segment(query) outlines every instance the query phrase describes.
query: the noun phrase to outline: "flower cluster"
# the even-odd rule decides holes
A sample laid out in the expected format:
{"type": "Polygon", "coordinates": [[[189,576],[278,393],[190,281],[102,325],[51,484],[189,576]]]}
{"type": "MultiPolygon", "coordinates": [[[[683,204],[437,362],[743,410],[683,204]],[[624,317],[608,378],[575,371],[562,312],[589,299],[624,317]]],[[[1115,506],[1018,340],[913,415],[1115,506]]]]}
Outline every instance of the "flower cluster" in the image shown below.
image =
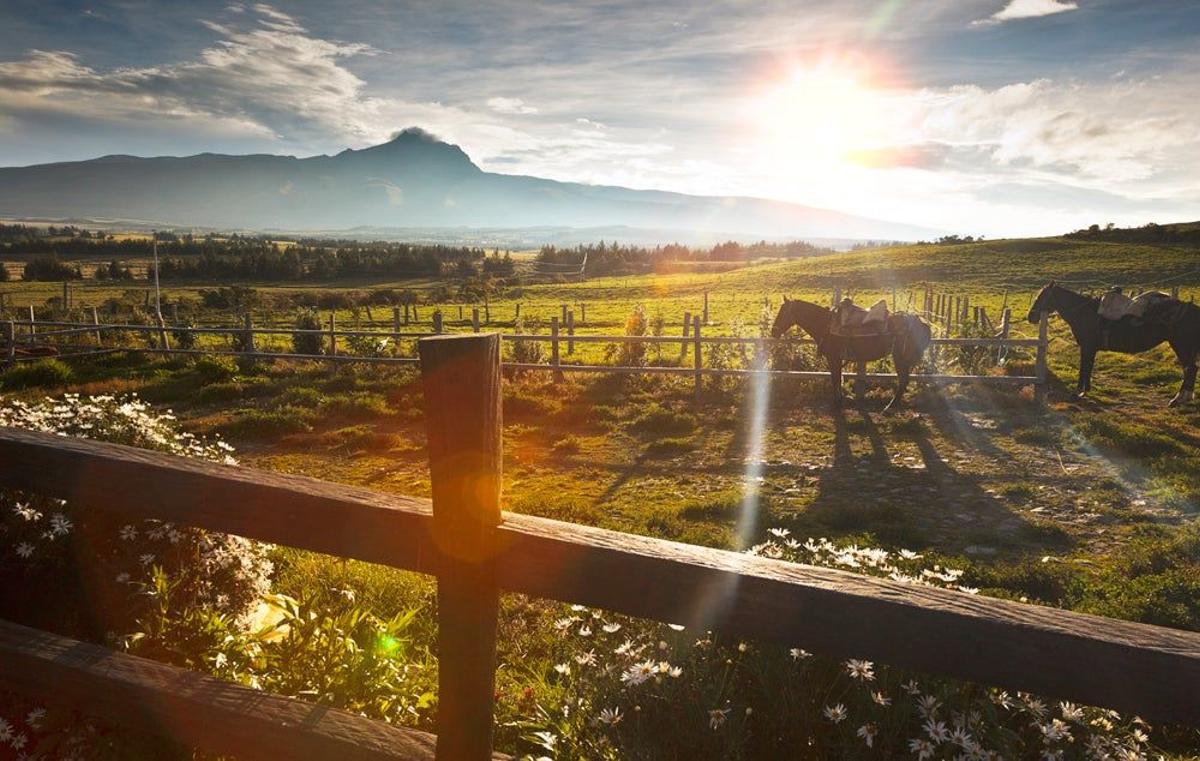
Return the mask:
{"type": "MultiPolygon", "coordinates": [[[[797,647],[784,650],[725,640],[710,633],[687,636],[680,627],[661,625],[573,606],[553,622],[558,647],[555,663],[539,690],[545,697],[521,724],[536,756],[618,758],[652,752],[671,757],[771,757],[786,747],[808,747],[813,755],[831,757],[868,756],[931,759],[1065,758],[1144,759],[1150,751],[1147,725],[1109,710],[1048,701],[1023,693],[1011,694],[951,680],[917,675],[860,658],[834,660],[797,647]]],[[[786,529],[773,529],[768,540],[749,551],[755,555],[842,569],[910,583],[978,593],[959,584],[963,571],[927,562],[919,553],[840,544],[824,539],[794,540],[786,529]]]]}

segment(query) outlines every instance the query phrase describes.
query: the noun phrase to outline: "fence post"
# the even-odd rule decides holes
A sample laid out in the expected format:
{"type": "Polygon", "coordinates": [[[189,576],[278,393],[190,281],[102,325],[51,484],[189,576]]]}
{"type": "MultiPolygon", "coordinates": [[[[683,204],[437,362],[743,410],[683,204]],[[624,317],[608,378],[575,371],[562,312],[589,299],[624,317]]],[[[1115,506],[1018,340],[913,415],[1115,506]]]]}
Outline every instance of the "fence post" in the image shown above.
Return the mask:
{"type": "Polygon", "coordinates": [[[574,310],[568,310],[567,314],[566,329],[568,337],[567,352],[569,355],[574,353],[574,326],[575,328],[574,314],[574,310]]]}
{"type": "Polygon", "coordinates": [[[29,323],[27,337],[27,341],[30,346],[34,345],[36,333],[36,327],[34,324],[36,321],[35,309],[32,303],[28,306],[29,318],[29,323]]]}
{"type": "Polygon", "coordinates": [[[337,356],[337,351],[336,322],[335,313],[331,312],[329,316],[329,356],[337,356]]]}
{"type": "MultiPolygon", "coordinates": [[[[476,333],[480,332],[480,327],[479,310],[477,307],[472,309],[472,331],[476,333]]],[[[461,306],[460,309],[461,312],[461,306]]]]}
{"type": "Polygon", "coordinates": [[[500,502],[502,475],[502,414],[499,334],[426,337],[418,343],[423,385],[433,508],[432,536],[445,561],[438,579],[438,661],[437,758],[458,761],[483,761],[492,757],[492,745],[499,590],[495,580],[496,528],[501,521],[500,502]]]}
{"type": "MultiPolygon", "coordinates": [[[[96,326],[100,325],[99,317],[97,308],[93,306],[91,309],[92,320],[92,324],[96,326]]],[[[95,335],[97,346],[102,346],[102,331],[97,328],[95,335]]]]}
{"type": "MultiPolygon", "coordinates": [[[[1004,306],[1001,316],[1001,321],[999,335],[1002,339],[1007,340],[1010,334],[1011,312],[1010,308],[1004,306]]],[[[1008,347],[1003,345],[997,348],[997,363],[1003,365],[1007,357],[1007,351],[1008,347]]]]}
{"type": "Polygon", "coordinates": [[[705,325],[709,324],[709,293],[706,289],[703,294],[703,322],[705,325]]]}
{"type": "Polygon", "coordinates": [[[1037,379],[1035,393],[1036,399],[1040,402],[1044,402],[1046,386],[1048,379],[1047,354],[1048,340],[1048,313],[1042,312],[1039,321],[1035,373],[1037,379]]]}
{"type": "Polygon", "coordinates": [[[682,331],[683,339],[681,342],[681,351],[680,358],[682,359],[687,356],[688,340],[691,328],[691,316],[690,312],[684,311],[683,326],[682,331]]]}
{"type": "Polygon", "coordinates": [[[6,366],[11,366],[15,363],[16,340],[16,331],[14,321],[8,320],[6,324],[7,355],[6,362],[6,366]]]}
{"type": "Polygon", "coordinates": [[[586,304],[581,301],[579,305],[580,309],[581,317],[580,319],[581,323],[586,324],[586,304]]]}
{"type": "Polygon", "coordinates": [[[484,324],[487,325],[491,323],[490,314],[490,305],[489,301],[485,296],[484,307],[484,324]]]}
{"type": "Polygon", "coordinates": [[[404,304],[404,324],[408,326],[409,322],[410,304],[406,301],[404,304]]]}
{"type": "Polygon", "coordinates": [[[173,326],[179,326],[180,322],[179,315],[179,303],[174,301],[171,305],[171,318],[173,326]]]}
{"type": "Polygon", "coordinates": [[[513,322],[515,326],[518,323],[520,319],[521,306],[520,302],[515,303],[515,308],[513,322]]]}
{"type": "Polygon", "coordinates": [[[62,308],[64,312],[68,311],[70,308],[70,288],[69,281],[64,280],[62,286],[62,308]]]}
{"type": "Polygon", "coordinates": [[[392,324],[393,342],[392,357],[398,356],[400,347],[400,316],[398,307],[392,306],[392,324]]]}
{"type": "Polygon", "coordinates": [[[464,314],[463,307],[460,303],[457,308],[458,308],[458,319],[460,322],[464,320],[464,314]]]}
{"type": "Polygon", "coordinates": [[[443,313],[439,310],[435,310],[432,315],[433,333],[440,334],[443,332],[443,313]]]}
{"type": "Polygon", "coordinates": [[[699,403],[702,390],[702,371],[701,320],[693,318],[693,352],[694,358],[693,362],[694,372],[694,395],[696,403],[699,403]]]}
{"type": "Polygon", "coordinates": [[[243,349],[245,353],[252,355],[256,353],[255,340],[251,313],[247,312],[244,318],[244,336],[243,349]]]}
{"type": "Polygon", "coordinates": [[[553,379],[556,383],[564,379],[560,368],[559,318],[556,316],[551,318],[551,365],[554,370],[553,375],[553,379]]]}

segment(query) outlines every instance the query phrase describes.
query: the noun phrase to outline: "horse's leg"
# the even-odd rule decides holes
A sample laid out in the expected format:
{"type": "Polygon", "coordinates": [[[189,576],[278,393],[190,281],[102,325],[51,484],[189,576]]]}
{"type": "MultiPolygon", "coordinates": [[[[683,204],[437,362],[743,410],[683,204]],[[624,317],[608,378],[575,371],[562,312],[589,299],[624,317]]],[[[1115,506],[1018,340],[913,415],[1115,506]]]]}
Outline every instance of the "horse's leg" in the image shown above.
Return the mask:
{"type": "Polygon", "coordinates": [[[854,383],[855,402],[860,404],[864,401],[866,389],[866,382],[865,378],[866,368],[866,362],[860,359],[856,361],[855,365],[856,371],[856,377],[854,383]]]}
{"type": "Polygon", "coordinates": [[[842,379],[842,363],[840,350],[826,355],[826,359],[829,369],[833,393],[834,406],[840,406],[843,400],[842,379]]]}
{"type": "Polygon", "coordinates": [[[1090,384],[1096,356],[1098,352],[1098,348],[1080,345],[1080,364],[1076,395],[1082,397],[1090,390],[1090,384]]]}
{"type": "Polygon", "coordinates": [[[884,411],[888,411],[900,408],[904,405],[904,398],[910,378],[911,367],[907,358],[897,353],[893,358],[896,369],[897,377],[897,383],[893,397],[889,402],[884,411]]]}
{"type": "Polygon", "coordinates": [[[1197,348],[1192,348],[1188,350],[1181,350],[1172,345],[1178,360],[1183,369],[1183,377],[1180,389],[1170,402],[1169,406],[1176,407],[1191,401],[1194,395],[1194,390],[1197,373],[1197,348]]]}

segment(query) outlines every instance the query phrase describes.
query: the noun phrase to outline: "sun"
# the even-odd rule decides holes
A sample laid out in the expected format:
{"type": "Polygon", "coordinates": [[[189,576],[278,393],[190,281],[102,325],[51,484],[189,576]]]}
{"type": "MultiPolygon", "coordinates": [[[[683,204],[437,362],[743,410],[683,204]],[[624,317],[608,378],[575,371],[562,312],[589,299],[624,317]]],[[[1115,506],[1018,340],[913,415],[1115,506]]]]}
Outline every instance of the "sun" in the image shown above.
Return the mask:
{"type": "Polygon", "coordinates": [[[876,142],[882,98],[865,67],[836,59],[825,59],[806,65],[796,65],[761,88],[752,100],[748,114],[759,150],[781,169],[806,174],[852,163],[853,154],[876,142]]]}

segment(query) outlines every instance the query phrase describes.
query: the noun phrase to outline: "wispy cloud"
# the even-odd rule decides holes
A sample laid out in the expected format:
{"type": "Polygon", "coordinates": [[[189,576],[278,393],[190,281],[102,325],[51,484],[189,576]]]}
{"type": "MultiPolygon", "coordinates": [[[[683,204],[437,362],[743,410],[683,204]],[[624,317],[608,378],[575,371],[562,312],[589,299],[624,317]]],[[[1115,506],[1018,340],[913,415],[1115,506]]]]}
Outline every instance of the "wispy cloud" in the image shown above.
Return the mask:
{"type": "Polygon", "coordinates": [[[527,104],[520,98],[504,97],[498,97],[489,98],[486,103],[489,108],[497,113],[508,114],[534,114],[538,112],[537,108],[527,104]]]}
{"type": "Polygon", "coordinates": [[[988,17],[974,22],[978,25],[994,24],[1014,20],[1041,17],[1072,11],[1078,9],[1078,4],[1070,0],[1008,0],[1007,4],[1000,10],[988,17]]]}

